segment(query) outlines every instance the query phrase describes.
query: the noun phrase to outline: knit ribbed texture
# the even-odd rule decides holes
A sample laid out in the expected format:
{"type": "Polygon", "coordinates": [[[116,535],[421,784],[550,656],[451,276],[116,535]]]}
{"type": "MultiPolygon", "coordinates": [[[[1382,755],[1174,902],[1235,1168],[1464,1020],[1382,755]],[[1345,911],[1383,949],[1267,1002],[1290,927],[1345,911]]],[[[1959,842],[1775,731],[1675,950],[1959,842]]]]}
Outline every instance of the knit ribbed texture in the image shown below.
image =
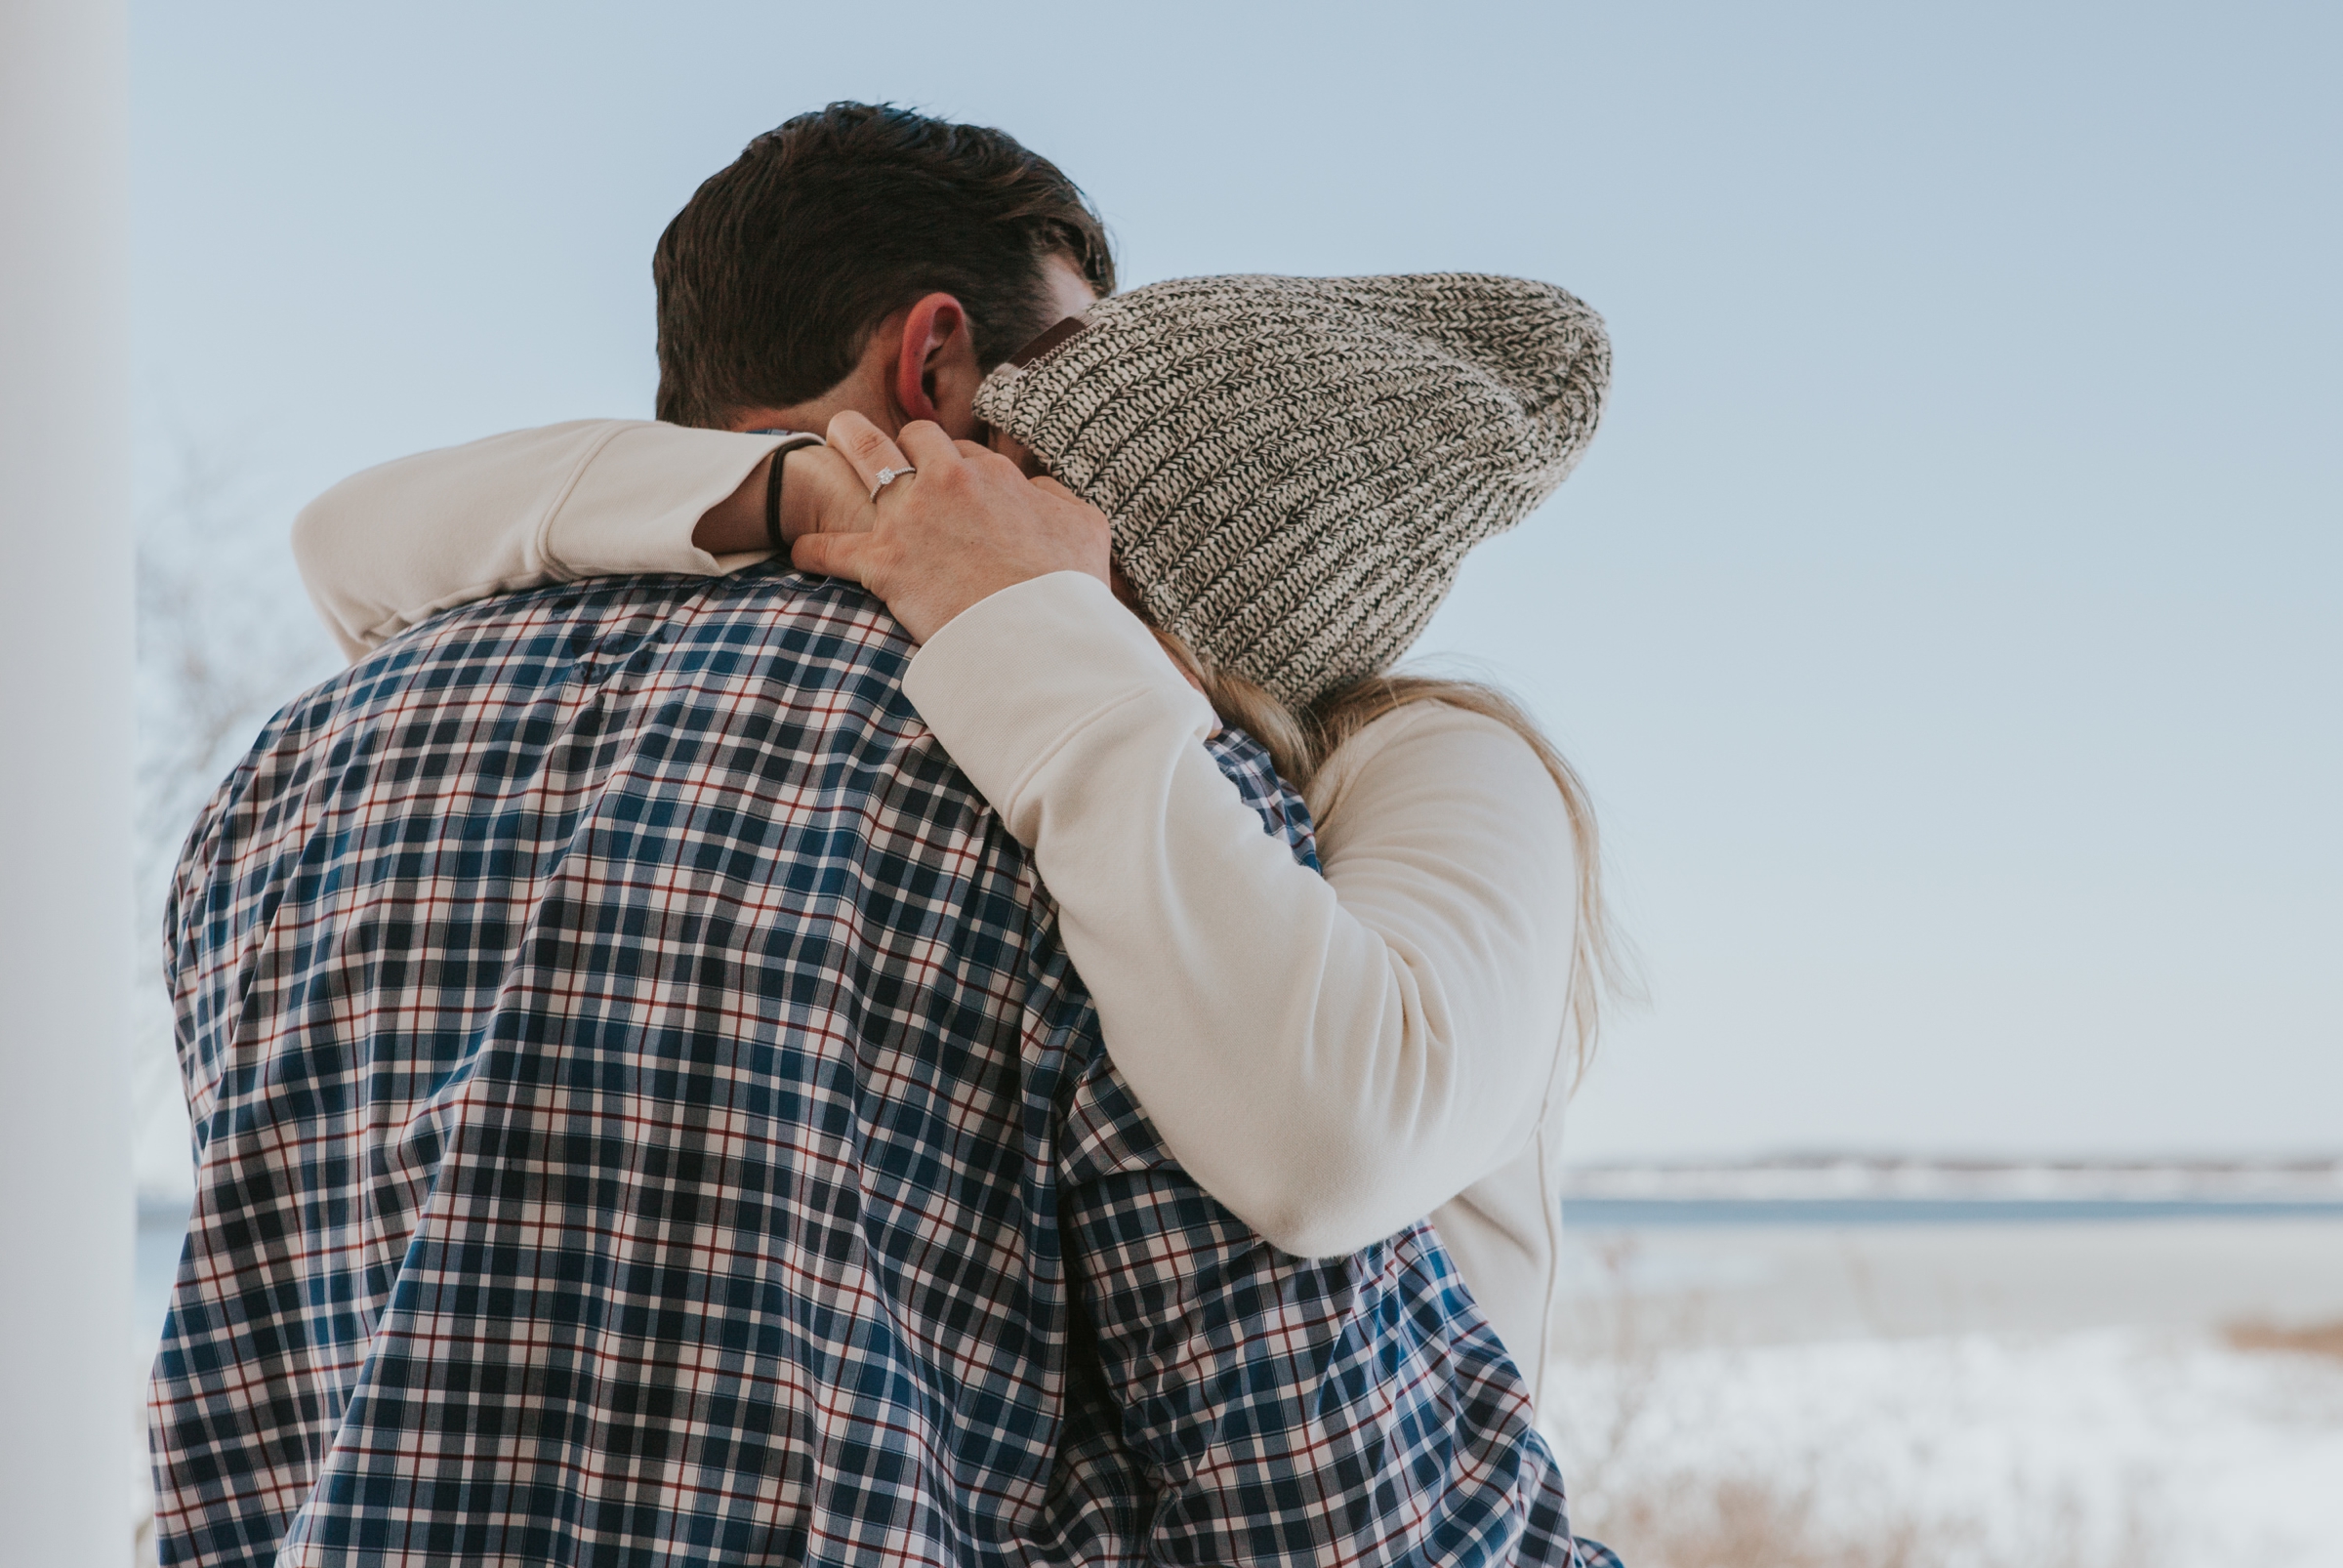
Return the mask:
{"type": "Polygon", "coordinates": [[[1351,278],[1213,277],[1159,282],[1097,304],[1085,330],[1026,366],[997,369],[978,391],[977,413],[1036,451],[1063,484],[1110,516],[1117,557],[1150,614],[1209,658],[1296,706],[1393,663],[1428,625],[1470,547],[1520,522],[1567,477],[1595,431],[1608,388],[1611,352],[1599,316],[1566,290],[1534,281],[1471,273],[1351,278]]]}

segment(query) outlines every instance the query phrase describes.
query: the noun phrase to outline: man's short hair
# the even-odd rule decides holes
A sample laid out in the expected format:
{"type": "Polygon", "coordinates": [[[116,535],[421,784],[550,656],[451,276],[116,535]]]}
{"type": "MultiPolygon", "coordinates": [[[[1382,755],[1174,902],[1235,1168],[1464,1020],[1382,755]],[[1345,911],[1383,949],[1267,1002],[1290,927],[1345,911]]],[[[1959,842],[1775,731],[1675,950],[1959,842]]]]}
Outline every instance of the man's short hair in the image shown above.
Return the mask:
{"type": "Polygon", "coordinates": [[[1114,265],[1102,223],[1078,187],[1054,166],[999,130],[944,122],[891,105],[840,103],[792,119],[752,142],[736,161],[705,182],[661,236],[653,261],[658,315],[658,419],[691,426],[719,427],[744,409],[787,407],[817,397],[847,377],[881,319],[930,292],[950,292],[967,311],[979,366],[988,371],[1051,323],[1043,268],[1049,255],[1063,254],[1102,296],[1114,288],[1114,265]]]}

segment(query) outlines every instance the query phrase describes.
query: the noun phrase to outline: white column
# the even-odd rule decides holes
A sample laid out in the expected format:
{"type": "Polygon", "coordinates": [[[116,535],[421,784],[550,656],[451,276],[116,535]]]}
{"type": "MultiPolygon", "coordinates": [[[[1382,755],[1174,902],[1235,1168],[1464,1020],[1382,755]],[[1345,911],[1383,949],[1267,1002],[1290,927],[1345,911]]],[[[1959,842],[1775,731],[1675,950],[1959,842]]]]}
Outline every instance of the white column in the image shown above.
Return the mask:
{"type": "Polygon", "coordinates": [[[131,1554],[128,1444],[134,1404],[129,1317],[133,1222],[125,976],[133,604],[126,458],[126,26],[122,0],[8,0],[0,6],[0,1561],[12,1568],[114,1568],[131,1554]]]}

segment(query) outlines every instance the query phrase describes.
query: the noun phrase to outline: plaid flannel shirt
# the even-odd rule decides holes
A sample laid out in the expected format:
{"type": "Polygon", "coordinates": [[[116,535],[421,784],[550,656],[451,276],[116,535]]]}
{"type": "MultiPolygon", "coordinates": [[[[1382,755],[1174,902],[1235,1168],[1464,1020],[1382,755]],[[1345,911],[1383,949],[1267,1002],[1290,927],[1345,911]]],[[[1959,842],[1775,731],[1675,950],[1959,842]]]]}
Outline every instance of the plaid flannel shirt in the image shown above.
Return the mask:
{"type": "MultiPolygon", "coordinates": [[[[1331,1263],[1279,1255],[1184,1176],[1114,1071],[1028,858],[936,745],[899,691],[911,647],[885,612],[852,587],[760,568],[725,579],[628,578],[510,595],[440,615],[294,703],[268,726],[196,824],[174,888],[166,947],[199,1156],[198,1197],[151,1392],[164,1564],[1571,1563],[1563,1492],[1517,1376],[1426,1226],[1331,1263]]],[[[1273,830],[1311,856],[1307,817],[1250,741],[1217,741],[1220,763],[1273,830]]]]}

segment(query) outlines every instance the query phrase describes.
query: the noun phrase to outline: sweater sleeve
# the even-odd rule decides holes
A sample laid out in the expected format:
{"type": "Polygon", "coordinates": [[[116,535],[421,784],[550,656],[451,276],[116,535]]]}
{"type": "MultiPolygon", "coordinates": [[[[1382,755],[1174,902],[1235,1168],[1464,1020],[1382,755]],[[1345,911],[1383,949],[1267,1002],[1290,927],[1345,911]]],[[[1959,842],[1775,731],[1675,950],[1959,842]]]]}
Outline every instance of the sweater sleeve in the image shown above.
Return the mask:
{"type": "Polygon", "coordinates": [[[1144,628],[1089,577],[1062,572],[1006,589],[951,621],[914,658],[905,692],[1036,862],[1057,903],[1068,952],[1097,1005],[1107,1047],[1170,1147],[1201,1184],[1279,1247],[1311,1257],[1347,1254],[1418,1218],[1521,1153],[1538,1132],[1557,1081],[1575,904],[1570,830],[1562,800],[1530,745],[1495,721],[1436,704],[1414,704],[1370,724],[1329,761],[1318,801],[1325,878],[1298,864],[1262,827],[1200,744],[1216,726],[1210,706],[1181,681],[1144,628]]]}
{"type": "Polygon", "coordinates": [[[702,516],[732,493],[785,437],[701,430],[647,421],[580,421],[519,432],[403,458],[358,474],[328,490],[301,512],[294,524],[293,552],[313,601],[347,657],[355,658],[395,634],[443,609],[500,593],[589,576],[639,572],[719,574],[764,557],[764,551],[718,557],[691,542],[702,516]]]}

